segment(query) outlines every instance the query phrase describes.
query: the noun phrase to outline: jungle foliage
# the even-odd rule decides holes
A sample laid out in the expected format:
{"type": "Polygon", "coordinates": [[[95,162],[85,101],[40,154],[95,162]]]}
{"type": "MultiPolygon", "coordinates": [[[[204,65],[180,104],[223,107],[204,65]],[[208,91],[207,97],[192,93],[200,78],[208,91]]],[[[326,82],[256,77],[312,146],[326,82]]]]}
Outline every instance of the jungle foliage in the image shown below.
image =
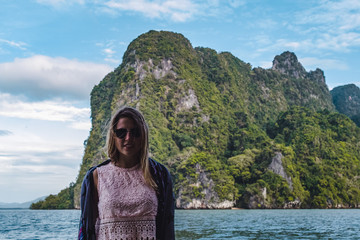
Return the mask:
{"type": "Polygon", "coordinates": [[[30,208],[33,209],[70,209],[74,208],[74,183],[71,183],[68,187],[62,190],[56,195],[51,194],[43,200],[31,204],[30,208]]]}
{"type": "Polygon", "coordinates": [[[331,93],[336,110],[348,116],[359,126],[360,126],[360,88],[358,87],[354,84],[349,84],[348,85],[340,86],[336,87],[330,91],[332,92],[331,93]]]}
{"type": "MultiPolygon", "coordinates": [[[[319,208],[344,206],[351,207],[359,206],[360,196],[360,135],[359,128],[347,117],[336,112],[326,83],[312,78],[295,78],[298,62],[292,63],[291,76],[275,69],[252,68],[249,63],[245,63],[228,52],[218,53],[214,50],[202,47],[193,48],[190,42],[179,33],[151,31],[140,36],[131,43],[124,55],[122,64],[102,80],[91,92],[91,109],[92,127],[89,138],[85,143],[85,151],[80,171],[74,186],[64,190],[56,196],[51,195],[44,202],[34,204],[34,208],[58,208],[63,201],[70,208],[79,207],[79,201],[81,182],[87,170],[92,166],[106,159],[104,149],[107,125],[112,113],[122,106],[126,105],[138,108],[144,115],[150,130],[150,152],[151,156],[168,167],[173,177],[176,197],[181,197],[177,194],[182,190],[182,198],[190,200],[204,197],[204,184],[197,184],[200,180],[197,168],[205,172],[207,177],[212,179],[215,187],[209,190],[216,192],[220,200],[234,201],[239,207],[270,208],[283,208],[288,202],[301,201],[300,207],[319,208]],[[281,153],[283,168],[291,180],[291,184],[283,177],[268,169],[276,153],[281,153]]],[[[283,61],[285,56],[281,55],[276,59],[283,61]]]]}

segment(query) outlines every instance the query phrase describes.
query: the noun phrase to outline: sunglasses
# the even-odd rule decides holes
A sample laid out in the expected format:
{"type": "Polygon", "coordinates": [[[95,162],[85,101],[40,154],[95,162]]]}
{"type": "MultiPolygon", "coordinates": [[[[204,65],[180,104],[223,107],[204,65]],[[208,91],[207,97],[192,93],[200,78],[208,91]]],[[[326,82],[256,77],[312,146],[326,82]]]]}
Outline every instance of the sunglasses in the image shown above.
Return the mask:
{"type": "Polygon", "coordinates": [[[131,137],[135,137],[136,138],[140,137],[141,134],[139,128],[133,128],[128,131],[128,130],[124,128],[122,128],[114,130],[115,133],[118,138],[123,139],[125,138],[128,132],[129,132],[131,137]]]}

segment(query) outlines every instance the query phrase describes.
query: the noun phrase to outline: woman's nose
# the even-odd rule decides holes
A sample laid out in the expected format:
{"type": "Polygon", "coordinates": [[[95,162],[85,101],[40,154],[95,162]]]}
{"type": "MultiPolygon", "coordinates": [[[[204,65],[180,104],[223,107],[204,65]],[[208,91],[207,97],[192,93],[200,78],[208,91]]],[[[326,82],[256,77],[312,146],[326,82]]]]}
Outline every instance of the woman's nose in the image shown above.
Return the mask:
{"type": "Polygon", "coordinates": [[[127,140],[131,138],[131,136],[130,131],[127,131],[125,138],[125,140],[127,140]]]}

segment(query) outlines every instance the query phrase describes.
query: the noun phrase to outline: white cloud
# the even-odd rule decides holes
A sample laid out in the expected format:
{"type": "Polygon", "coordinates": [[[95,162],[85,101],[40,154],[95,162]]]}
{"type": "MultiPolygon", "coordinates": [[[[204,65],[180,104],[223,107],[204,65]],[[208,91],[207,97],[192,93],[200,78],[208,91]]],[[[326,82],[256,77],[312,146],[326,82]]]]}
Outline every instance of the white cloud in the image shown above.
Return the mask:
{"type": "Polygon", "coordinates": [[[120,60],[115,58],[107,57],[104,59],[107,63],[108,62],[114,64],[119,64],[120,60]]]}
{"type": "MultiPolygon", "coordinates": [[[[310,54],[323,55],[335,54],[343,52],[349,53],[355,48],[360,46],[360,0],[340,0],[338,1],[324,0],[316,2],[312,7],[305,10],[296,10],[285,15],[280,19],[274,19],[272,15],[271,18],[274,20],[266,21],[271,23],[265,29],[269,29],[267,34],[260,34],[261,38],[254,38],[254,45],[261,46],[257,51],[258,53],[269,52],[280,52],[288,50],[296,52],[302,51],[310,54]],[[268,40],[266,36],[272,36],[275,30],[279,31],[275,39],[270,39],[270,42],[265,42],[260,40],[265,36],[265,40],[268,40]]],[[[260,28],[265,18],[260,18],[251,24],[260,28]]]]}
{"type": "Polygon", "coordinates": [[[25,45],[26,47],[26,44],[22,42],[9,41],[9,40],[4,39],[0,39],[0,43],[3,43],[12,47],[14,47],[22,50],[26,50],[25,45]]]}
{"type": "Polygon", "coordinates": [[[318,39],[317,40],[315,45],[319,48],[332,50],[341,51],[349,51],[350,47],[360,46],[360,33],[352,32],[347,32],[345,33],[325,33],[318,39]]]}
{"type": "Polygon", "coordinates": [[[7,130],[1,130],[0,128],[0,136],[12,135],[11,134],[13,133],[7,130]]]}
{"type": "Polygon", "coordinates": [[[335,1],[323,0],[315,7],[302,12],[298,12],[296,15],[296,24],[303,27],[303,35],[308,36],[310,43],[311,41],[312,48],[317,48],[334,51],[349,51],[352,47],[356,47],[360,46],[360,36],[359,32],[360,22],[360,1],[356,0],[345,0],[335,1]],[[309,30],[309,25],[313,26],[309,30]]]}
{"type": "Polygon", "coordinates": [[[71,126],[77,129],[81,129],[90,130],[90,108],[78,108],[72,105],[68,102],[60,101],[54,101],[28,102],[24,101],[18,97],[11,96],[10,94],[0,94],[0,116],[24,119],[30,119],[50,121],[65,122],[69,122],[71,126]]]}
{"type": "Polygon", "coordinates": [[[119,64],[120,60],[115,58],[114,59],[114,54],[117,52],[115,51],[111,48],[106,48],[102,50],[104,51],[103,52],[106,56],[104,60],[107,62],[114,64],[119,64]]]}
{"type": "Polygon", "coordinates": [[[112,0],[105,3],[107,7],[113,10],[117,10],[138,12],[143,14],[147,17],[154,18],[169,18],[174,21],[179,22],[183,22],[193,17],[197,13],[200,8],[199,5],[189,0],[178,1],[174,0],[157,1],[139,0],[134,0],[130,1],[126,0],[112,0]]]}
{"type": "Polygon", "coordinates": [[[121,59],[117,58],[116,57],[117,57],[116,53],[119,51],[123,51],[126,50],[126,46],[127,44],[125,42],[113,40],[107,40],[106,42],[100,43],[96,43],[96,46],[100,48],[101,48],[102,53],[105,57],[104,58],[105,61],[111,63],[109,64],[114,65],[118,66],[121,62],[121,59]]]}
{"type": "Polygon", "coordinates": [[[229,0],[225,1],[213,0],[150,0],[108,0],[104,1],[92,0],[35,0],[40,4],[49,5],[55,8],[60,9],[74,5],[88,5],[93,10],[102,12],[108,14],[116,14],[123,11],[140,13],[147,17],[152,18],[169,19],[175,22],[184,22],[199,16],[222,16],[228,13],[233,13],[232,10],[237,8],[246,4],[246,0],[229,0]]]}
{"type": "Polygon", "coordinates": [[[0,191],[7,194],[2,194],[1,201],[6,202],[25,202],[52,193],[56,194],[70,183],[75,181],[79,168],[83,151],[83,146],[73,141],[68,137],[67,143],[57,140],[58,131],[53,131],[53,138],[46,138],[26,131],[22,129],[13,132],[14,134],[6,136],[0,136],[0,162],[1,166],[0,173],[0,191]]]}
{"type": "Polygon", "coordinates": [[[109,48],[107,48],[103,50],[105,53],[109,55],[114,55],[112,54],[117,53],[115,51],[109,48]]]}
{"type": "MultiPolygon", "coordinates": [[[[82,150],[82,145],[72,143],[64,144],[59,144],[61,141],[54,139],[49,140],[48,138],[23,130],[22,131],[16,130],[13,135],[3,136],[0,139],[1,144],[0,149],[1,157],[0,162],[9,167],[3,167],[0,171],[3,172],[8,172],[14,169],[17,170],[19,166],[28,166],[33,165],[35,166],[34,171],[38,172],[47,171],[42,166],[74,166],[73,159],[78,157],[79,153],[81,154],[82,150]]],[[[55,139],[57,137],[53,135],[55,139]]]]}
{"type": "Polygon", "coordinates": [[[229,5],[234,8],[237,8],[246,4],[246,1],[244,0],[229,0],[229,5]]]}
{"type": "Polygon", "coordinates": [[[311,49],[313,45],[308,39],[303,40],[299,41],[293,41],[286,39],[278,39],[273,43],[264,44],[266,43],[262,44],[259,41],[259,45],[265,46],[256,50],[258,51],[256,52],[280,52],[288,50],[291,51],[295,51],[304,50],[306,51],[311,49]]]}
{"type": "Polygon", "coordinates": [[[79,130],[89,130],[91,127],[91,122],[89,121],[75,121],[77,122],[72,122],[70,125],[71,128],[79,130]]]}
{"type": "Polygon", "coordinates": [[[360,12],[360,2],[357,0],[342,0],[338,1],[326,0],[322,0],[324,1],[319,1],[319,5],[304,12],[302,16],[298,15],[298,20],[302,23],[321,24],[325,24],[324,28],[325,27],[330,25],[337,28],[348,29],[346,28],[356,29],[360,24],[359,14],[360,12]]]}
{"type": "MultiPolygon", "coordinates": [[[[110,0],[105,2],[103,12],[116,14],[116,13],[124,11],[140,13],[149,18],[154,18],[170,20],[176,22],[184,22],[200,17],[221,17],[228,16],[234,13],[234,9],[238,8],[246,4],[246,0],[230,0],[226,1],[212,0],[184,0],[180,1],[176,0],[134,0],[130,1],[126,0],[110,0]]],[[[226,21],[232,18],[226,17],[226,21]]]]}
{"type": "Polygon", "coordinates": [[[324,70],[348,70],[349,68],[345,63],[338,60],[332,59],[322,59],[311,57],[308,57],[304,58],[300,58],[299,60],[306,69],[309,69],[320,68],[324,70]]]}
{"type": "Polygon", "coordinates": [[[27,58],[17,58],[12,62],[0,63],[0,88],[2,92],[7,92],[13,94],[21,94],[36,99],[71,97],[75,99],[88,99],[92,88],[102,80],[106,74],[113,69],[107,65],[88,62],[81,62],[77,60],[71,60],[61,57],[53,58],[41,55],[37,55],[27,58]]]}
{"type": "Polygon", "coordinates": [[[85,2],[85,0],[36,0],[37,3],[47,5],[54,6],[52,7],[59,8],[65,6],[70,6],[74,4],[78,4],[83,5],[85,2]]]}
{"type": "Polygon", "coordinates": [[[52,193],[56,194],[71,182],[75,181],[81,161],[84,149],[83,141],[87,138],[91,126],[90,119],[90,108],[77,107],[72,103],[59,100],[51,100],[32,102],[27,102],[21,97],[0,93],[0,120],[1,124],[0,137],[0,164],[2,167],[0,170],[0,191],[6,193],[6,197],[2,195],[0,201],[8,202],[13,201],[23,202],[29,200],[52,193]]]}

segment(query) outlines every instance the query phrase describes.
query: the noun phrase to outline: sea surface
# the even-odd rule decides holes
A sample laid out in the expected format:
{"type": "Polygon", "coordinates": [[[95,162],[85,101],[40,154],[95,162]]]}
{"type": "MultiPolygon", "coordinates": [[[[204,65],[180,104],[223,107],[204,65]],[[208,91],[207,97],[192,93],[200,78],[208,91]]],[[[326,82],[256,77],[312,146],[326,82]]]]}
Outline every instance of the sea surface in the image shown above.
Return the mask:
{"type": "MultiPolygon", "coordinates": [[[[182,239],[186,240],[197,239],[335,239],[360,239],[360,209],[334,210],[176,210],[175,215],[175,229],[176,239],[182,239]]],[[[40,210],[18,209],[0,209],[0,239],[76,239],[77,235],[80,210],[40,210]]]]}

